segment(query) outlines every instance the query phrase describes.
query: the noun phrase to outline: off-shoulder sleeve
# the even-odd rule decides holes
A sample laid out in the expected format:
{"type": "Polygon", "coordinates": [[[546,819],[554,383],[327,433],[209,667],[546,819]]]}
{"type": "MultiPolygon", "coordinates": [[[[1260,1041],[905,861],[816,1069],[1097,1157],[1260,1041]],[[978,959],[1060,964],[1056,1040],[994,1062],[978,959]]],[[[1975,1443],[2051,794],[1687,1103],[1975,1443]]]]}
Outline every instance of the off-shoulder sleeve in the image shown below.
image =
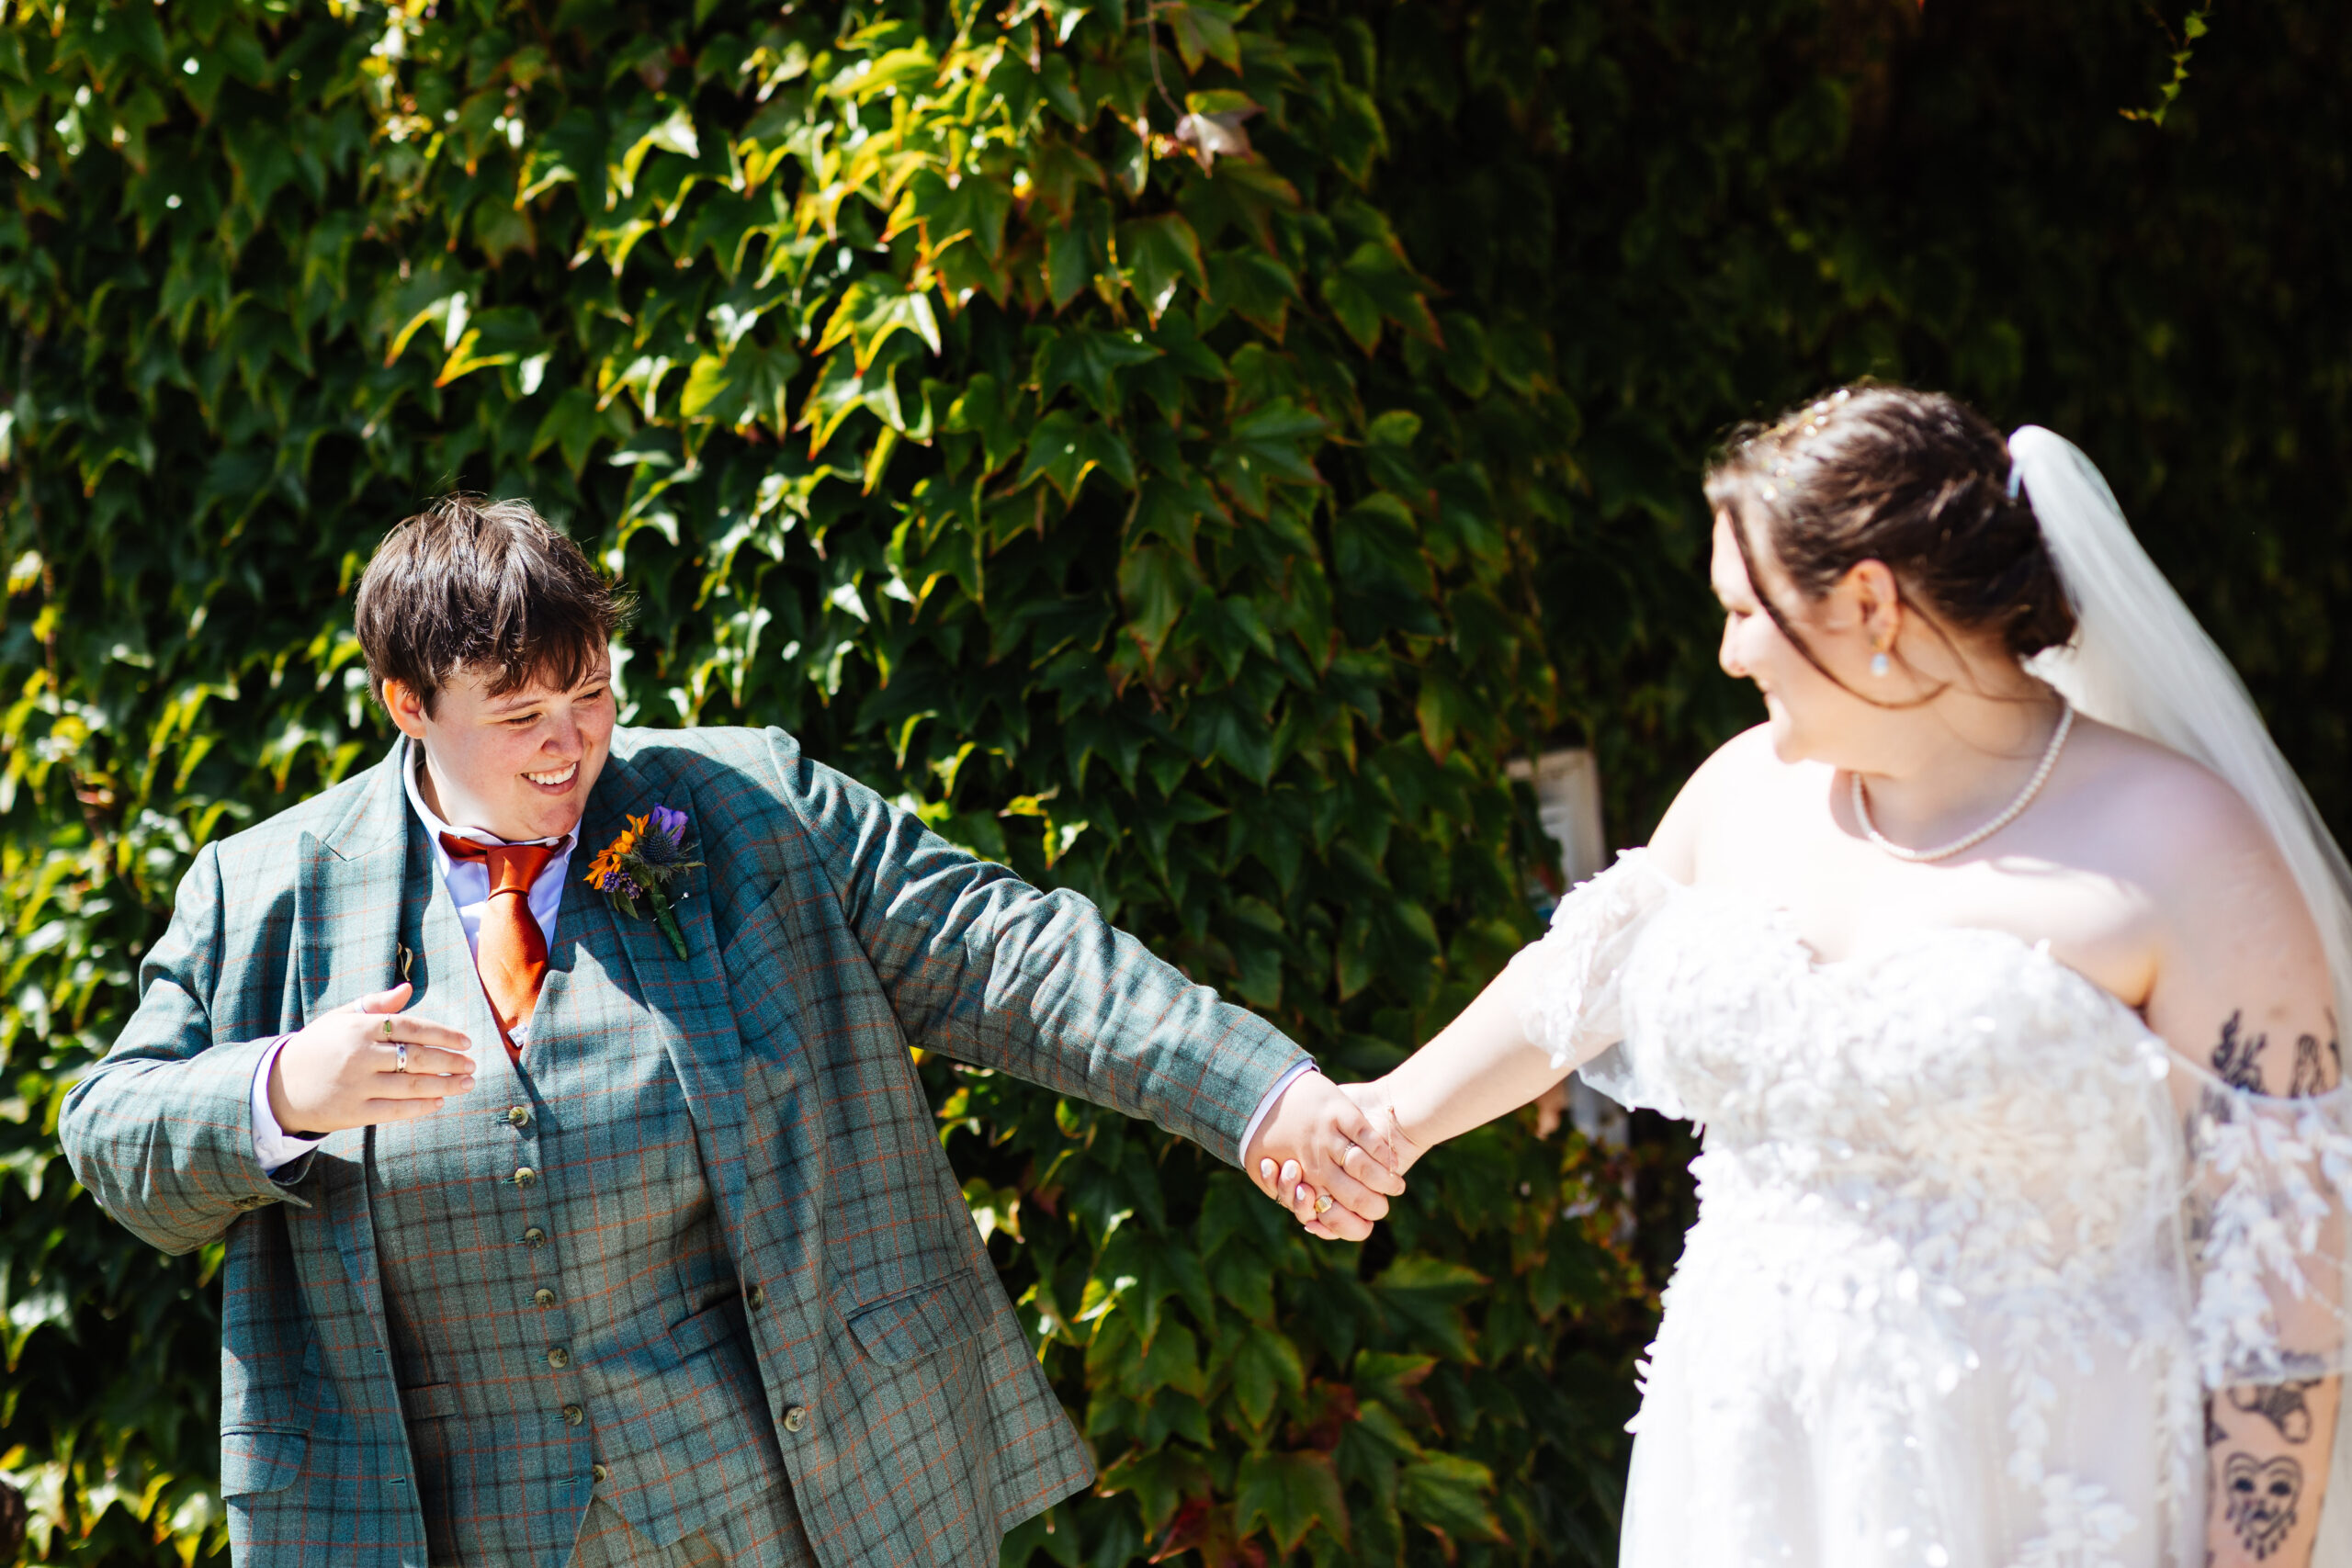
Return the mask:
{"type": "Polygon", "coordinates": [[[2195,1282],[2193,1325],[2204,1381],[2209,1388],[2320,1377],[2352,1369],[2352,1294],[2347,1294],[2347,1213],[2352,1213],[2352,1084],[2309,1098],[2278,1098],[2236,1089],[2176,1056],[2176,1080],[2189,1100],[2185,1118],[2190,1179],[2187,1213],[2188,1251],[2195,1282]]]}
{"type": "Polygon", "coordinates": [[[1633,943],[1674,885],[1651,863],[1645,851],[1626,852],[1613,866],[1574,888],[1557,906],[1548,933],[1515,956],[1511,966],[1520,972],[1521,1021],[1527,1039],[1547,1050],[1555,1067],[1580,1066],[1587,1082],[1630,1107],[1671,1110],[1638,1081],[1640,1075],[1617,1044],[1625,1035],[1619,993],[1621,972],[1633,943]]]}

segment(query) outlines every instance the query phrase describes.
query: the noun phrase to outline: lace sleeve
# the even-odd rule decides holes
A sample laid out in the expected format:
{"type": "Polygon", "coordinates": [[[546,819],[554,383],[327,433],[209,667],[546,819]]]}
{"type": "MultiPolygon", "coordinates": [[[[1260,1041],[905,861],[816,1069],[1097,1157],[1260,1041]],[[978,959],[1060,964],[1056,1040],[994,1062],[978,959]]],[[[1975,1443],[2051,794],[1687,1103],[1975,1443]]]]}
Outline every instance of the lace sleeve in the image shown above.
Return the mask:
{"type": "Polygon", "coordinates": [[[1636,1074],[1622,1051],[1611,1050],[1624,1035],[1618,995],[1618,975],[1628,949],[1672,885],[1639,850],[1625,852],[1613,866],[1576,887],[1559,904],[1547,934],[1521,952],[1511,964],[1524,971],[1521,1021],[1527,1039],[1547,1050],[1556,1067],[1581,1066],[1588,1082],[1628,1106],[1666,1109],[1636,1084],[1636,1074]]]}
{"type": "Polygon", "coordinates": [[[2347,1294],[2346,1212],[2352,1211],[2352,1084],[2310,1098],[2277,1098],[2233,1088],[2192,1065],[2185,1076],[2193,1100],[2185,1113],[2191,1190],[2187,1208],[2189,1251],[2195,1276],[2194,1330],[2204,1381],[2209,1388],[2320,1377],[2352,1369],[2352,1294],[2347,1294]]]}

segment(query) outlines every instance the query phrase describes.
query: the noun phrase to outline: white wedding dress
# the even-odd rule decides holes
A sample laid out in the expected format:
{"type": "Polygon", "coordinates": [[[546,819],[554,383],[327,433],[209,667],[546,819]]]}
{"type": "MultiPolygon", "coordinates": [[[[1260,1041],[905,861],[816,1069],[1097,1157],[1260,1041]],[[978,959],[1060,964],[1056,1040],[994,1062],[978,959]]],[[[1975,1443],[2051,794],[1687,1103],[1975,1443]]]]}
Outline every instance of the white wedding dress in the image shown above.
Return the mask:
{"type": "MultiPolygon", "coordinates": [[[[1623,1104],[1703,1123],[1699,1209],[1645,1368],[1621,1558],[1626,1568],[2197,1568],[2205,1562],[2205,1391],[2326,1374],[2343,1363],[2343,1196],[2352,1189],[2352,1089],[2294,1100],[2245,1093],[2173,1052],[2127,1007],[2040,947],[1989,930],[1918,931],[1839,963],[1816,962],[1782,915],[1754,897],[1673,884],[1637,851],[1564,900],[1548,936],[1514,961],[1535,966],[1527,1032],[1623,1104]]],[[[2249,1478],[2247,1539],[2276,1542],[2314,1502],[2291,1465],[2249,1478]]]]}

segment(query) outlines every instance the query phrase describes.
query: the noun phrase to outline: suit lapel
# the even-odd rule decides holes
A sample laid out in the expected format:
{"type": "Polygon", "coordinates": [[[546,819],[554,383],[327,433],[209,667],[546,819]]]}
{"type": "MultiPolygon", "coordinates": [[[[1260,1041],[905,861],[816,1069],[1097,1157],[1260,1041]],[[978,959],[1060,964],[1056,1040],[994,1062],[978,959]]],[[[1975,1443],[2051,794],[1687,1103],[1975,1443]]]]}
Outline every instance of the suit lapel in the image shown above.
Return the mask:
{"type": "MultiPolygon", "coordinates": [[[[388,988],[401,980],[401,926],[404,897],[409,897],[408,810],[403,782],[404,745],[396,743],[352,813],[321,835],[304,834],[298,846],[298,953],[284,1027],[291,1030],[359,997],[388,988]]],[[[365,1173],[370,1130],[357,1127],[329,1134],[311,1158],[319,1199],[309,1214],[323,1223],[380,1345],[388,1345],[365,1173]]],[[[301,1210],[288,1208],[290,1225],[310,1223],[301,1210]]]]}
{"type": "MultiPolygon", "coordinates": [[[[618,915],[583,879],[594,854],[628,826],[628,818],[647,816],[655,804],[688,810],[690,834],[699,823],[690,795],[680,784],[664,791],[616,752],[608,760],[585,812],[558,923],[558,946],[571,936],[644,1008],[680,1078],[702,1145],[707,1178],[729,1237],[740,1256],[744,1182],[742,1052],[711,919],[707,869],[692,870],[674,886],[672,899],[688,954],[682,961],[654,921],[618,915]]],[[[564,984],[581,983],[577,971],[564,984]]]]}

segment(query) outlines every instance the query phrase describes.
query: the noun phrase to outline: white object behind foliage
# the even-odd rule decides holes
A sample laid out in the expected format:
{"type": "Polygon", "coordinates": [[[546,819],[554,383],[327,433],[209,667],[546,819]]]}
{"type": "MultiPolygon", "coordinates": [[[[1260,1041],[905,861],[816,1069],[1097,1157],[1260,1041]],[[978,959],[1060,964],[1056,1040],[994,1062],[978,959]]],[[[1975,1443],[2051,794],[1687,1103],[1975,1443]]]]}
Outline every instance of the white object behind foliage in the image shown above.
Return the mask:
{"type": "MultiPolygon", "coordinates": [[[[1508,762],[1507,774],[1515,781],[1531,783],[1536,795],[1540,822],[1559,851],[1558,866],[1566,887],[1587,880],[1605,869],[1611,858],[1603,832],[1597,760],[1589,749],[1575,748],[1547,751],[1531,762],[1522,757],[1508,762]]],[[[1578,1075],[1566,1083],[1571,1124],[1593,1141],[1622,1146],[1627,1138],[1626,1111],[1614,1101],[1588,1086],[1578,1075]]],[[[1539,907],[1547,916],[1552,899],[1547,890],[1539,893],[1539,907]]]]}

